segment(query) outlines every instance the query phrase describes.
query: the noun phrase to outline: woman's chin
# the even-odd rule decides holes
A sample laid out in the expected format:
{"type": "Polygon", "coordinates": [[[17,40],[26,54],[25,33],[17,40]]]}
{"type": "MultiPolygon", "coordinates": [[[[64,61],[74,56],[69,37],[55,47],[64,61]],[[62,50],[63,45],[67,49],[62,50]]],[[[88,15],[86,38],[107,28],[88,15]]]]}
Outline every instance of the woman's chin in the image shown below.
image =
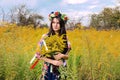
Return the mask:
{"type": "Polygon", "coordinates": [[[55,32],[59,31],[57,30],[59,29],[54,29],[55,32]]]}

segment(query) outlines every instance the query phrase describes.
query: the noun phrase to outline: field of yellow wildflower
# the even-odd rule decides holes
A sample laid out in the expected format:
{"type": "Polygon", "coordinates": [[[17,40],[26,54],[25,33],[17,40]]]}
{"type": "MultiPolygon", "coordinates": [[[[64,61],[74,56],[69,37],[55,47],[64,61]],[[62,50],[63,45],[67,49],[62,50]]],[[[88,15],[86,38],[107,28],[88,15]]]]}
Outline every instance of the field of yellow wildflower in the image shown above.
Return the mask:
{"type": "MultiPolygon", "coordinates": [[[[96,31],[95,29],[83,30],[79,30],[75,30],[67,31],[69,41],[71,42],[72,49],[69,54],[69,58],[67,61],[68,64],[66,68],[60,67],[61,75],[62,80],[64,80],[64,76],[66,75],[67,76],[67,80],[120,80],[120,30],[114,30],[104,31],[106,30],[100,31],[96,31]]],[[[34,56],[38,41],[39,41],[41,37],[44,33],[48,32],[48,29],[45,28],[41,29],[36,29],[36,30],[30,27],[21,27],[14,25],[8,25],[4,27],[0,27],[0,80],[39,80],[39,78],[41,74],[42,66],[43,62],[41,60],[39,63],[32,71],[30,68],[30,63],[29,63],[32,57],[34,56]]]]}

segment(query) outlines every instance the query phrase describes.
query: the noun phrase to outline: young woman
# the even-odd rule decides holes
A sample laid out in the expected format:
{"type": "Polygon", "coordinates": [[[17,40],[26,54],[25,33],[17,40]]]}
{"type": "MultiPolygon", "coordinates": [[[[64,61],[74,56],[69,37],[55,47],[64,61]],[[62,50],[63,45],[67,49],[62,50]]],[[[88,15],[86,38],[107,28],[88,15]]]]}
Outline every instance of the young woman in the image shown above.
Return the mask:
{"type": "MultiPolygon", "coordinates": [[[[54,35],[60,36],[64,35],[63,38],[65,44],[64,45],[66,46],[63,50],[62,52],[58,52],[58,53],[57,55],[53,55],[53,57],[40,57],[38,54],[37,58],[39,58],[39,59],[44,61],[43,73],[41,79],[42,80],[60,80],[60,73],[58,69],[59,69],[59,66],[64,65],[65,65],[66,61],[65,63],[65,60],[68,59],[68,53],[70,50],[71,49],[70,44],[68,41],[66,34],[66,32],[65,25],[68,19],[67,19],[66,15],[62,14],[59,12],[51,12],[51,14],[49,16],[50,22],[51,20],[49,32],[48,33],[43,35],[38,45],[41,46],[41,44],[45,37],[50,37],[54,35]]],[[[36,50],[38,51],[35,53],[40,54],[40,51],[36,50]]]]}

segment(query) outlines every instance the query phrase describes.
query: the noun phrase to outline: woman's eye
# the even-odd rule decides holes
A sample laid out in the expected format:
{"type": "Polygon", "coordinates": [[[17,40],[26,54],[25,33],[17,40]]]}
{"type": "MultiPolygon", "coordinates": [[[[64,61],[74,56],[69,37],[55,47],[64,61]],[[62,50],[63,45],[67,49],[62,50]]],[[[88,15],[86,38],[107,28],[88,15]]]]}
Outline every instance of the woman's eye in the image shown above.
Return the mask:
{"type": "Polygon", "coordinates": [[[59,24],[59,22],[56,23],[59,24]]]}
{"type": "Polygon", "coordinates": [[[54,23],[56,22],[51,22],[54,23]]]}

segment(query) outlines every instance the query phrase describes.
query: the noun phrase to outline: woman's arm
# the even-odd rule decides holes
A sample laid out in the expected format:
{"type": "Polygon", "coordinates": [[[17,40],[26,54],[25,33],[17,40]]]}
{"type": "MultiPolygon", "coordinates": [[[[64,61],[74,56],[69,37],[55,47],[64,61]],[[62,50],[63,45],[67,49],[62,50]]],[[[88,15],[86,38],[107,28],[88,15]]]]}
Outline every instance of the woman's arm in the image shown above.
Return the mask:
{"type": "Polygon", "coordinates": [[[63,54],[59,52],[56,52],[59,54],[55,55],[54,54],[54,58],[57,60],[63,59],[67,60],[69,56],[68,57],[68,53],[69,53],[71,49],[71,45],[69,41],[68,42],[68,49],[66,53],[64,54],[63,54]]]}
{"type": "Polygon", "coordinates": [[[59,66],[63,65],[63,61],[61,60],[53,60],[45,57],[41,57],[40,60],[42,60],[46,62],[50,63],[56,66],[59,66]]]}
{"type": "Polygon", "coordinates": [[[68,59],[68,54],[57,53],[59,54],[55,55],[54,56],[55,60],[66,59],[68,59]]]}

